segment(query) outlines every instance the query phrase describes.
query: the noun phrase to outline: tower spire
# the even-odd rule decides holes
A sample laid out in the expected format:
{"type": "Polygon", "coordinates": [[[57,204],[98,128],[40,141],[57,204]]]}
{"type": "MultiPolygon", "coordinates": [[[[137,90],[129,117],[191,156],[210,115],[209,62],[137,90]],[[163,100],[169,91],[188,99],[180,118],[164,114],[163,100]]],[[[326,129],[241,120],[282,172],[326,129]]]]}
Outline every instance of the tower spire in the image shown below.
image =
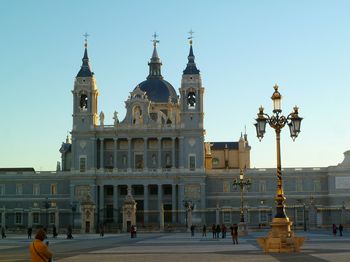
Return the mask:
{"type": "Polygon", "coordinates": [[[162,79],[163,78],[161,74],[161,66],[162,64],[158,55],[157,50],[157,45],[159,42],[159,40],[157,40],[158,34],[157,36],[156,32],[152,35],[154,39],[150,41],[154,42],[153,43],[153,51],[151,59],[149,63],[148,62],[149,68],[149,74],[147,78],[147,79],[154,78],[158,78],[162,79]]]}
{"type": "Polygon", "coordinates": [[[93,74],[90,67],[88,54],[87,49],[88,44],[87,39],[89,35],[86,33],[83,35],[85,39],[84,42],[84,55],[82,59],[82,65],[80,70],[77,75],[77,77],[92,77],[93,75],[93,74]]]}
{"type": "Polygon", "coordinates": [[[188,62],[186,68],[183,72],[183,74],[199,74],[200,71],[197,69],[194,59],[195,61],[195,56],[194,56],[192,44],[193,42],[192,38],[193,40],[194,36],[193,38],[194,31],[193,33],[192,28],[189,32],[190,36],[187,38],[189,39],[190,49],[188,57],[188,62]]]}

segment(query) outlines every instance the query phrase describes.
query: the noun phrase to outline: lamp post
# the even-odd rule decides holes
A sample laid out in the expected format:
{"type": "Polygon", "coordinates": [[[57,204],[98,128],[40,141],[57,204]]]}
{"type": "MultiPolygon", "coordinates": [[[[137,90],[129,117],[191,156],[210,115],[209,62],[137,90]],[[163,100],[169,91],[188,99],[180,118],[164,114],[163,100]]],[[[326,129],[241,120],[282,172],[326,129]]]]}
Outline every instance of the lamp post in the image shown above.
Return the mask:
{"type": "Polygon", "coordinates": [[[249,179],[245,179],[243,169],[240,169],[240,175],[239,179],[236,179],[236,177],[233,181],[233,185],[236,190],[237,186],[239,186],[240,190],[240,222],[245,222],[244,219],[243,199],[244,189],[245,188],[249,189],[249,188],[251,184],[251,180],[249,179]]]}
{"type": "Polygon", "coordinates": [[[286,198],[283,189],[281,165],[280,133],[283,127],[287,124],[289,127],[291,137],[294,141],[300,132],[300,127],[302,119],[298,114],[298,106],[294,107],[292,112],[286,118],[282,113],[281,105],[282,97],[278,90],[278,85],[274,85],[274,92],[271,98],[273,102],[273,114],[270,116],[264,112],[264,108],[261,106],[258,112],[255,125],[258,138],[260,142],[264,136],[267,122],[275,131],[276,135],[277,166],[277,187],[275,199],[276,205],[276,214],[271,224],[272,229],[271,236],[275,236],[281,238],[284,243],[286,237],[291,237],[291,223],[285,212],[285,202],[286,198]]]}
{"type": "Polygon", "coordinates": [[[249,188],[251,184],[251,180],[249,179],[245,179],[243,169],[240,169],[240,174],[239,179],[236,179],[236,177],[233,181],[233,185],[236,190],[237,186],[239,186],[240,190],[240,216],[239,231],[241,235],[246,235],[247,233],[247,227],[244,218],[243,198],[244,189],[246,188],[248,189],[249,188]]]}

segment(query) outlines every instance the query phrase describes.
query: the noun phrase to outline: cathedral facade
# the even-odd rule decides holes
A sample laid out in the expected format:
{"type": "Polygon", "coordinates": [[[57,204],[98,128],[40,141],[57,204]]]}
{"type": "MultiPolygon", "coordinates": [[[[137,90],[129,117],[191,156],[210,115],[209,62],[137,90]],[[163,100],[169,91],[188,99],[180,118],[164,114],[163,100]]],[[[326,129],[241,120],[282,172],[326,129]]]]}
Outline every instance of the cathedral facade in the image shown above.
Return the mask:
{"type": "MultiPolygon", "coordinates": [[[[0,225],[15,229],[39,226],[65,228],[69,225],[81,232],[93,232],[103,225],[110,231],[122,230],[124,200],[132,197],[136,205],[135,223],[141,229],[156,229],[166,225],[167,229],[184,227],[189,224],[201,225],[238,223],[240,219],[240,193],[232,184],[233,178],[238,178],[241,171],[251,179],[252,185],[244,194],[244,216],[249,227],[267,227],[274,214],[274,195],[276,188],[275,169],[256,169],[250,167],[250,148],[246,134],[242,134],[237,142],[205,142],[204,115],[203,107],[204,93],[200,72],[197,67],[191,40],[189,48],[188,62],[183,71],[180,88],[177,93],[173,86],[165,80],[161,73],[162,64],[157,51],[157,41],[154,39],[148,77],[133,89],[125,102],[126,112],[124,119],[119,118],[118,113],[114,112],[112,125],[105,124],[104,112],[98,110],[98,96],[100,91],[90,64],[86,41],[81,67],[75,79],[72,92],[73,108],[71,138],[67,137],[60,149],[62,158],[59,169],[55,172],[37,172],[33,169],[0,168],[0,225]]],[[[335,167],[284,169],[285,192],[287,197],[287,213],[296,226],[319,227],[335,223],[347,223],[349,218],[348,211],[350,207],[350,175],[349,152],[346,152],[344,162],[335,167]]]]}

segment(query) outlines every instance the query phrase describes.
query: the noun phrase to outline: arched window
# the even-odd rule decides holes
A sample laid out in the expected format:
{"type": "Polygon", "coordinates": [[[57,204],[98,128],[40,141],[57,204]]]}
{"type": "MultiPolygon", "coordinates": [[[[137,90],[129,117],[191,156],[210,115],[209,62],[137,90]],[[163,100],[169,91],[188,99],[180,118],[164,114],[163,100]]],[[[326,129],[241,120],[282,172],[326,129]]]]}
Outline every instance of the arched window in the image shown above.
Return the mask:
{"type": "Polygon", "coordinates": [[[196,96],[195,92],[191,91],[192,92],[189,92],[187,96],[187,100],[188,108],[195,108],[196,104],[196,96]]]}
{"type": "Polygon", "coordinates": [[[86,94],[82,94],[80,97],[80,109],[85,110],[83,111],[87,110],[88,106],[88,98],[86,94]]]}

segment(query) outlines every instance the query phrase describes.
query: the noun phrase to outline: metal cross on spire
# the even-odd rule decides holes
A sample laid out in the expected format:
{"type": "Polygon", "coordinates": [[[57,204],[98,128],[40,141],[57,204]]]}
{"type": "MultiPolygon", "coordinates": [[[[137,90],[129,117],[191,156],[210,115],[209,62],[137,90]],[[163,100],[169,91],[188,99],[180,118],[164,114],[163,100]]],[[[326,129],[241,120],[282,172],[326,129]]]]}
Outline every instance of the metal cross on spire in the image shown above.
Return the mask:
{"type": "Polygon", "coordinates": [[[155,34],[157,33],[155,31],[153,35],[152,35],[154,39],[152,40],[150,41],[152,41],[154,46],[158,45],[156,44],[159,43],[159,39],[158,41],[157,38],[159,35],[155,34]]]}
{"type": "Polygon", "coordinates": [[[194,31],[192,31],[192,29],[188,32],[190,36],[188,38],[190,41],[191,46],[192,44],[192,39],[194,38],[193,33],[194,35],[194,31]]]}
{"type": "Polygon", "coordinates": [[[85,39],[85,47],[87,47],[87,38],[90,36],[86,31],[84,35],[83,35],[85,39]]]}

